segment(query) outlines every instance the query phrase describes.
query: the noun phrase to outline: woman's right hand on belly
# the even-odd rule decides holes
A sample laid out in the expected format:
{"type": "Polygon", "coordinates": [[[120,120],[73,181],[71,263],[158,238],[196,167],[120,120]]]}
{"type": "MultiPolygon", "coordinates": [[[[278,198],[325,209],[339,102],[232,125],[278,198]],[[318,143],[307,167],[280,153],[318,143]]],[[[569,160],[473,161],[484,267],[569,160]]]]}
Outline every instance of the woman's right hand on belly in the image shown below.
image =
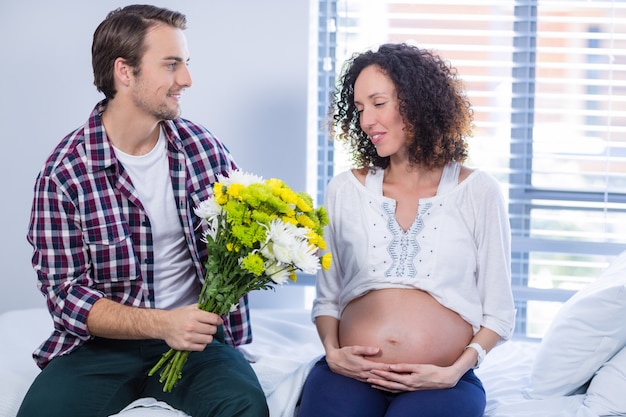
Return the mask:
{"type": "Polygon", "coordinates": [[[326,353],[326,360],[330,368],[333,372],[365,382],[374,376],[370,371],[374,369],[383,370],[389,369],[389,365],[369,359],[375,357],[380,354],[380,348],[371,346],[348,346],[343,348],[328,350],[326,353]]]}

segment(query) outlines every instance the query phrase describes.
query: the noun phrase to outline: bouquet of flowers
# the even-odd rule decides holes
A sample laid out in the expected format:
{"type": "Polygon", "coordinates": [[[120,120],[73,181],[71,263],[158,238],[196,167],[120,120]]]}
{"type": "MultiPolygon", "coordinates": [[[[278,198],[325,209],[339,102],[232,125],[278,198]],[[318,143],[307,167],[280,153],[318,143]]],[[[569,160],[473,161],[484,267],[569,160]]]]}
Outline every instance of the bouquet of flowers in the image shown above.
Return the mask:
{"type": "MultiPolygon", "coordinates": [[[[296,281],[296,272],[314,273],[321,267],[328,269],[331,262],[331,253],[319,257],[318,250],[327,248],[323,236],[323,227],[329,222],[324,206],[314,209],[311,196],[303,192],[295,192],[279,179],[264,180],[256,175],[233,170],[227,177],[220,175],[213,187],[213,197],[202,202],[194,211],[208,225],[204,236],[208,251],[208,259],[206,263],[206,275],[198,303],[199,308],[223,316],[237,308],[238,301],[250,291],[270,289],[289,280],[296,281]]],[[[182,369],[190,352],[170,349],[149,372],[150,377],[163,367],[160,373],[160,382],[164,383],[163,392],[170,392],[182,376],[182,369]]]]}

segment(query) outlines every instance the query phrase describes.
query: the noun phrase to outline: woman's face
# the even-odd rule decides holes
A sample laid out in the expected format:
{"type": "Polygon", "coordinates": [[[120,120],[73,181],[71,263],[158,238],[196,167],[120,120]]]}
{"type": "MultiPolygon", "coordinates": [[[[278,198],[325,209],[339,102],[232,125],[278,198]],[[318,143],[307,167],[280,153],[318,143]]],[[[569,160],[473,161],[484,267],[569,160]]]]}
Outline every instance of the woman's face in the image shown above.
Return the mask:
{"type": "Polygon", "coordinates": [[[399,103],[395,86],[389,77],[376,65],[370,65],[362,70],[355,82],[354,89],[354,101],[359,114],[360,126],[370,139],[376,148],[378,155],[382,157],[392,156],[405,148],[407,143],[404,130],[405,124],[399,111],[399,103]]]}

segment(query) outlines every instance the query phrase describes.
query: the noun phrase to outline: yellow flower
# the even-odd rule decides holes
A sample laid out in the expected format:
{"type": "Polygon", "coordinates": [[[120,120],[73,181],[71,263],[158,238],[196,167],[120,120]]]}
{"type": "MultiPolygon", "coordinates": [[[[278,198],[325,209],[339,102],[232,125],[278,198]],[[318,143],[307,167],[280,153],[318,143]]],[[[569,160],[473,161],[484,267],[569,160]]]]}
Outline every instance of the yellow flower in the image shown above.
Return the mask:
{"type": "Polygon", "coordinates": [[[295,216],[298,222],[298,223],[304,227],[311,229],[314,229],[316,225],[314,221],[310,219],[307,215],[303,214],[299,214],[295,216]]]}
{"type": "Polygon", "coordinates": [[[281,199],[289,204],[294,205],[296,205],[298,201],[298,197],[296,193],[291,190],[287,188],[282,188],[280,194],[281,199]]]}
{"type": "Polygon", "coordinates": [[[314,231],[312,229],[307,235],[308,240],[310,244],[317,247],[322,250],[324,250],[327,248],[326,243],[322,237],[314,231]]]}
{"type": "Polygon", "coordinates": [[[215,183],[213,187],[214,196],[214,200],[220,205],[222,205],[226,203],[228,199],[226,195],[224,195],[223,190],[223,184],[219,183],[215,183]]]}
{"type": "Polygon", "coordinates": [[[289,278],[292,282],[296,282],[297,280],[297,276],[296,271],[292,269],[290,273],[289,278]]]}
{"type": "Polygon", "coordinates": [[[306,213],[313,211],[313,209],[309,202],[308,202],[304,199],[300,197],[298,197],[296,203],[295,202],[297,209],[298,209],[303,212],[306,213]]]}
{"type": "Polygon", "coordinates": [[[265,181],[265,182],[271,189],[277,193],[280,188],[284,187],[285,183],[281,180],[276,178],[271,178],[265,181]]]}
{"type": "Polygon", "coordinates": [[[298,223],[298,222],[295,218],[291,216],[286,215],[281,217],[282,219],[285,223],[289,223],[295,225],[299,224],[298,223]]]}
{"type": "Polygon", "coordinates": [[[242,184],[232,184],[227,188],[226,193],[229,195],[239,200],[241,199],[240,192],[245,186],[242,184]]]}
{"type": "Polygon", "coordinates": [[[322,268],[327,271],[330,267],[332,262],[332,254],[330,251],[322,256],[320,261],[321,261],[322,268]]]}

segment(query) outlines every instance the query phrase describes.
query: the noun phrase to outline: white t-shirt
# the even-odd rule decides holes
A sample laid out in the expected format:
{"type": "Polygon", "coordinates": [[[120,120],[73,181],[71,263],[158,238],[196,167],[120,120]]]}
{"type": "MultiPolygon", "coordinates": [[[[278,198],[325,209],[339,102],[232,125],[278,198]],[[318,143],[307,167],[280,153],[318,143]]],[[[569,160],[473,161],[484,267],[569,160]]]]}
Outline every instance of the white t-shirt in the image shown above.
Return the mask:
{"type": "Polygon", "coordinates": [[[170,309],[198,302],[199,284],[195,275],[195,269],[185,239],[174,198],[173,190],[171,182],[165,134],[162,130],[157,143],[149,153],[139,156],[129,155],[115,147],[115,154],[129,175],[141,202],[147,213],[151,226],[154,245],[154,281],[155,303],[157,308],[170,309]]]}
{"type": "Polygon", "coordinates": [[[343,310],[350,301],[372,290],[387,288],[416,288],[427,292],[443,305],[456,312],[470,324],[476,333],[482,325],[492,330],[505,339],[509,338],[514,327],[515,311],[510,282],[510,225],[501,189],[495,179],[485,172],[474,170],[462,183],[458,183],[459,164],[451,163],[445,167],[436,197],[420,199],[418,214],[413,224],[405,233],[395,220],[395,200],[384,196],[382,190],[384,170],[380,169],[368,175],[364,186],[350,170],[335,176],[328,185],[325,204],[330,220],[324,236],[334,257],[329,271],[320,270],[316,279],[317,292],[311,317],[326,315],[339,319],[343,310]]]}

